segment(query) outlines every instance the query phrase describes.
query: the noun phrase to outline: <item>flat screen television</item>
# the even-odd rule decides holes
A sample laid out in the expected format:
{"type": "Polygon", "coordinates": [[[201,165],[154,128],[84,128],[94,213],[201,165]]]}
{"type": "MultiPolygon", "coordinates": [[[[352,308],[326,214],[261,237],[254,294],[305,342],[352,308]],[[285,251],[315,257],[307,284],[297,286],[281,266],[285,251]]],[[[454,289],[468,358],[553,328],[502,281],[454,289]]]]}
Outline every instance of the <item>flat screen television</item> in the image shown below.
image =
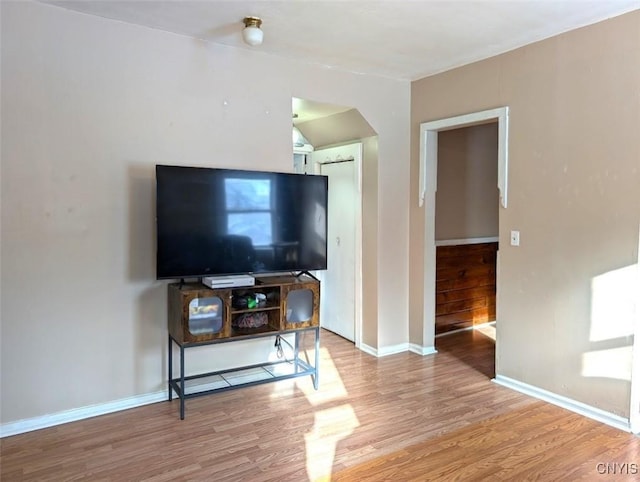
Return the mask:
{"type": "Polygon", "coordinates": [[[327,222],[328,178],[324,176],[214,168],[156,165],[156,177],[157,279],[170,279],[274,272],[324,270],[327,266],[327,222]]]}

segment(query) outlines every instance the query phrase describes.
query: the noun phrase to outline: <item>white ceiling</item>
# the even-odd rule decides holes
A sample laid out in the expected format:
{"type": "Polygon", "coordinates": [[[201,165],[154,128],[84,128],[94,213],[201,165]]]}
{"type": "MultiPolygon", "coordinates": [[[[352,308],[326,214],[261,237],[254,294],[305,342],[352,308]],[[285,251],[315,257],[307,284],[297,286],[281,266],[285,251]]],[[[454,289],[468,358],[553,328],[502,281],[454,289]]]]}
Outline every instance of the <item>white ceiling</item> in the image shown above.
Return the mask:
{"type": "Polygon", "coordinates": [[[240,48],[248,48],[271,54],[350,71],[401,79],[413,80],[492,56],[573,29],[640,8],[640,0],[447,0],[392,0],[388,1],[348,0],[321,1],[317,0],[262,1],[188,0],[40,0],[47,3],[98,16],[146,26],[240,48]],[[257,16],[263,19],[264,43],[257,47],[249,47],[241,41],[242,19],[246,16],[257,16]]]}

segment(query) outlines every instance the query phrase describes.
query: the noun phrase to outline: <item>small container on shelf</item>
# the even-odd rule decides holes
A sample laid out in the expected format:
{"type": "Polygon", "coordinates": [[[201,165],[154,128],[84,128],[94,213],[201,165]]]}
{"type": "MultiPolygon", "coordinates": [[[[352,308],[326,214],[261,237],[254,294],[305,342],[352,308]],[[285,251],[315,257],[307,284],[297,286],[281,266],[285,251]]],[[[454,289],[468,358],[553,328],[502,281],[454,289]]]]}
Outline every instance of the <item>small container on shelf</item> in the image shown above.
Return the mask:
{"type": "Polygon", "coordinates": [[[169,333],[179,343],[197,343],[211,341],[229,336],[230,332],[229,313],[225,302],[230,296],[230,290],[210,289],[200,284],[184,284],[177,283],[169,285],[169,333]]]}
{"type": "Polygon", "coordinates": [[[204,298],[195,298],[190,301],[189,306],[188,330],[192,335],[215,334],[219,333],[223,327],[223,318],[222,320],[223,306],[222,299],[216,296],[204,298]]]}

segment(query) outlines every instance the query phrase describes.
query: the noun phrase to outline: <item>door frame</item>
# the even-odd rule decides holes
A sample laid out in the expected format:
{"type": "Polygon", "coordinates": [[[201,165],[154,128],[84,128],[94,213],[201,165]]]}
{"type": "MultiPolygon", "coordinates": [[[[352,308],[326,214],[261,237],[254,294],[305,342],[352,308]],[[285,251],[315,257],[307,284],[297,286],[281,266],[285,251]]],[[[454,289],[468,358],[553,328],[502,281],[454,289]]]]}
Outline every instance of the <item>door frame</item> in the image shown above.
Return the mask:
{"type": "MultiPolygon", "coordinates": [[[[424,231],[423,304],[422,350],[423,354],[435,353],[435,280],[436,276],[435,215],[435,197],[437,189],[438,132],[487,123],[498,120],[498,185],[501,207],[507,209],[508,177],[508,138],[509,106],[497,108],[426,122],[420,124],[419,206],[424,206],[424,231]]],[[[498,251],[496,266],[496,320],[499,320],[499,294],[500,256],[498,251]]],[[[496,323],[496,344],[498,336],[498,323],[496,323]]]]}
{"type": "Polygon", "coordinates": [[[356,180],[356,198],[357,200],[355,214],[355,235],[354,258],[355,256],[354,277],[355,282],[354,291],[355,296],[354,305],[354,343],[356,348],[360,349],[362,340],[362,302],[363,298],[362,289],[362,181],[363,142],[352,142],[342,145],[316,149],[313,154],[326,149],[352,149],[351,155],[344,158],[338,155],[334,158],[327,157],[326,159],[313,161],[313,170],[314,174],[320,174],[322,165],[337,162],[350,161],[353,156],[356,180]]]}
{"type": "Polygon", "coordinates": [[[636,286],[638,290],[636,298],[636,308],[632,349],[632,361],[630,387],[630,410],[629,423],[630,431],[636,435],[640,435],[640,227],[639,225],[638,242],[638,258],[636,266],[636,286]]]}

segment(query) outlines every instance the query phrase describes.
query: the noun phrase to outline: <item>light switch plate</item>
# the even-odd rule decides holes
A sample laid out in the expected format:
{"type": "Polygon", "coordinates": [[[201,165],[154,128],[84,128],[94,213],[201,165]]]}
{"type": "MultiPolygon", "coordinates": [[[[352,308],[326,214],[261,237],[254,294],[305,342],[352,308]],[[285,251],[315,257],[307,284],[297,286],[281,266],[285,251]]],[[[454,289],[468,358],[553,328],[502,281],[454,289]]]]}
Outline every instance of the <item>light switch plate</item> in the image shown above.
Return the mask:
{"type": "Polygon", "coordinates": [[[511,247],[512,246],[519,246],[520,242],[520,232],[518,231],[511,231],[510,240],[511,247]]]}

